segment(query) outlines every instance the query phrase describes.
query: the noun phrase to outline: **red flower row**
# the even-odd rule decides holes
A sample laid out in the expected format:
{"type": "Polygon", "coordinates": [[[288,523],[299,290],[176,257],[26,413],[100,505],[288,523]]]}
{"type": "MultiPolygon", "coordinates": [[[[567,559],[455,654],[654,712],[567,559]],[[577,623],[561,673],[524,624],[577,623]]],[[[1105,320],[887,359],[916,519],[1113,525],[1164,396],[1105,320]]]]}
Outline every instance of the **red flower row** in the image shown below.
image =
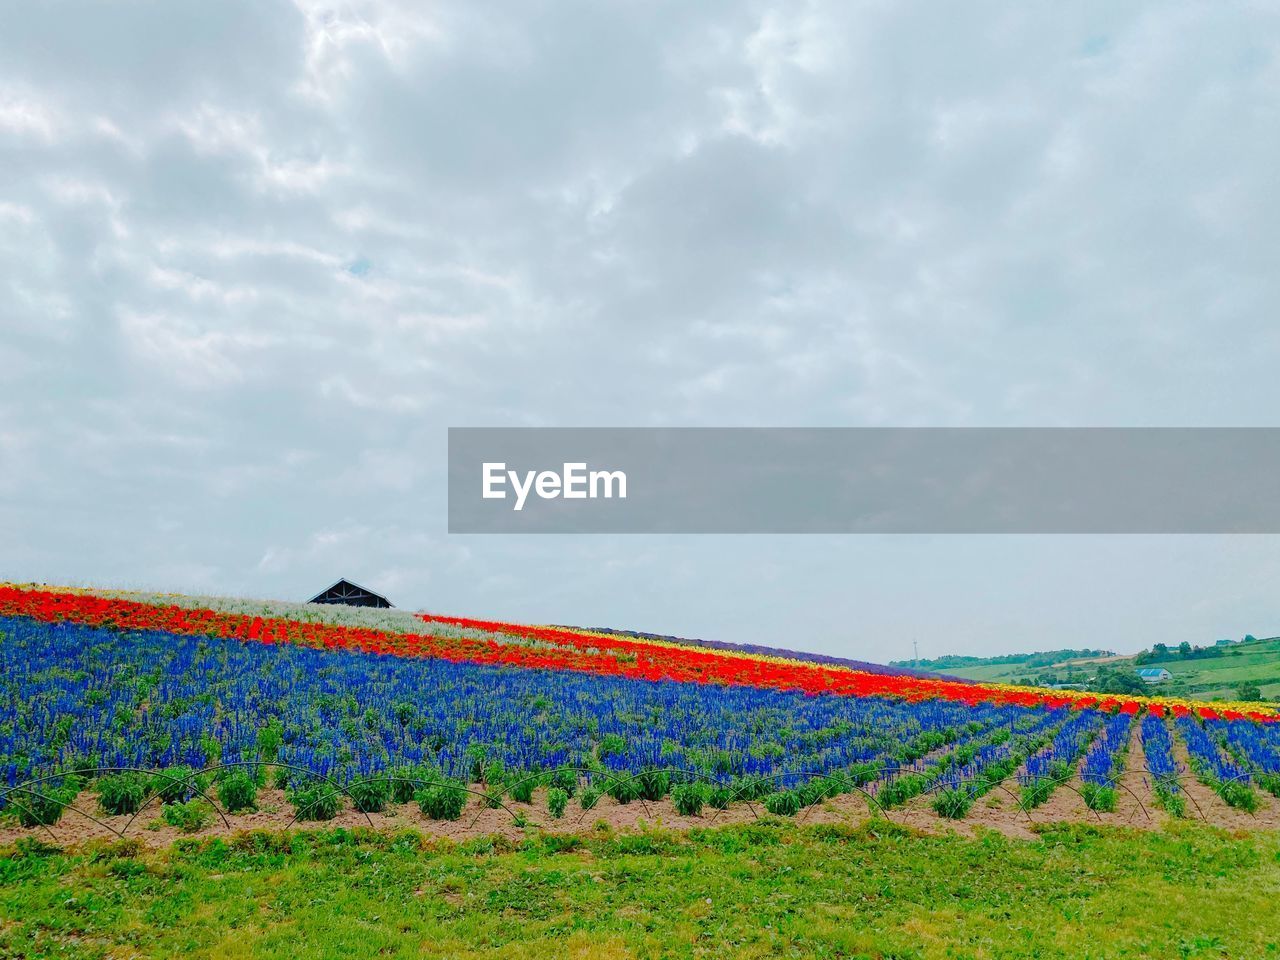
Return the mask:
{"type": "Polygon", "coordinates": [[[939,698],[970,703],[990,702],[1028,706],[1090,706],[1136,714],[1141,708],[1139,701],[1092,697],[1070,697],[1062,694],[902,675],[874,674],[838,666],[634,639],[555,627],[543,627],[429,614],[420,614],[425,621],[533,640],[580,651],[608,652],[635,659],[635,666],[623,674],[688,682],[734,684],[780,689],[793,689],[813,694],[825,692],[856,696],[892,696],[915,700],[939,698]]]}

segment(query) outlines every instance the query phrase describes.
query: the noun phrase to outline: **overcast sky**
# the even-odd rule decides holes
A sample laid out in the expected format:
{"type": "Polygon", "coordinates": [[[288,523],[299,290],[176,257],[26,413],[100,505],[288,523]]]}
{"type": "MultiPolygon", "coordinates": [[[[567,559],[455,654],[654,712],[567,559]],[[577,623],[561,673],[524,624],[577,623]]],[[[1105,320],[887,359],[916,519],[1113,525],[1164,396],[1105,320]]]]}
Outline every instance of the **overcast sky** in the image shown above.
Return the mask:
{"type": "Polygon", "coordinates": [[[213,2],[0,3],[0,578],[304,599],[341,574],[387,593],[398,606],[539,622],[603,624],[884,659],[921,655],[1074,646],[1132,649],[1152,643],[1280,633],[1280,537],[451,537],[445,532],[445,432],[448,425],[901,426],[1280,425],[1280,8],[1273,3],[637,3],[213,2]]]}

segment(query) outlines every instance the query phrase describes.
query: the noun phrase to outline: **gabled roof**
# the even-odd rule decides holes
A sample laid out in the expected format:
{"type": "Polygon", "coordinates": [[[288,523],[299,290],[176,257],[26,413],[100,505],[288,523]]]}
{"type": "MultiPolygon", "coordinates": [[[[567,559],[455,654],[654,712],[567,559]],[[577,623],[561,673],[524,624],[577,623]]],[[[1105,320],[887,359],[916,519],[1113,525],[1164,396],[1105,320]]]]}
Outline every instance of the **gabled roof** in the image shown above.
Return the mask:
{"type": "Polygon", "coordinates": [[[343,604],[356,606],[391,607],[392,605],[387,598],[352,581],[342,578],[312,598],[307,602],[343,604]]]}
{"type": "Polygon", "coordinates": [[[1142,668],[1137,671],[1138,675],[1144,676],[1158,675],[1169,672],[1164,668],[1142,668]]]}

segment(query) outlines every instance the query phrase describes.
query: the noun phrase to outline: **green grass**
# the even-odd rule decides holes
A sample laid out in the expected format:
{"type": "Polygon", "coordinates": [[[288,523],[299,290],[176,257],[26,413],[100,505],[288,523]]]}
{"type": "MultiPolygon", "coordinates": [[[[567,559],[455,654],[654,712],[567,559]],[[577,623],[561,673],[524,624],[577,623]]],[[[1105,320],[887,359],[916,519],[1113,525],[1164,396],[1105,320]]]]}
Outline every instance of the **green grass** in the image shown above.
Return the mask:
{"type": "MultiPolygon", "coordinates": [[[[1172,680],[1149,688],[1152,695],[1236,699],[1238,685],[1247,682],[1258,683],[1265,698],[1280,696],[1280,639],[1271,638],[1227,648],[1229,652],[1221,657],[1193,660],[1169,659],[1144,663],[1143,667],[1163,667],[1173,674],[1172,680]]],[[[1061,672],[1068,662],[1048,668],[1029,668],[1022,664],[985,664],[945,670],[952,675],[976,681],[1009,683],[1047,671],[1061,672]]],[[[1110,668],[1123,670],[1137,670],[1130,657],[1106,661],[1110,668]]],[[[1082,669],[1089,671],[1096,668],[1088,663],[1078,663],[1082,669]]]]}
{"type": "Polygon", "coordinates": [[[0,957],[156,957],[281,958],[448,957],[737,957],[948,958],[1280,957],[1280,836],[1262,833],[1235,836],[1200,825],[1179,825],[1161,833],[1079,826],[1045,829],[1035,841],[1010,840],[999,835],[924,837],[887,824],[842,828],[767,821],[711,831],[530,838],[517,847],[487,838],[458,845],[418,837],[334,830],[286,835],[250,834],[231,842],[191,840],[159,853],[118,845],[70,855],[30,846],[0,856],[0,957]]]}
{"type": "Polygon", "coordinates": [[[1017,678],[1025,677],[1050,668],[1030,668],[1022,664],[983,664],[965,667],[951,668],[939,671],[948,675],[983,682],[991,682],[1012,683],[1017,678]]]}

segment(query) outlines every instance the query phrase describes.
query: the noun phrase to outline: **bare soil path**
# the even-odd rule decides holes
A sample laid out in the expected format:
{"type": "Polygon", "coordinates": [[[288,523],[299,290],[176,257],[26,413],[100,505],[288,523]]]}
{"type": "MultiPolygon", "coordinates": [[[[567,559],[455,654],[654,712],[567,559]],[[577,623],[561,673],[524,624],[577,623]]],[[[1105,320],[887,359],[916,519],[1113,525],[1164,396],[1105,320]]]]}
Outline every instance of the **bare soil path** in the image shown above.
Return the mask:
{"type": "Polygon", "coordinates": [[[1131,729],[1130,738],[1122,772],[1116,782],[1116,808],[1113,812],[1100,814],[1101,822],[1144,828],[1156,828],[1164,824],[1169,818],[1155,798],[1140,735],[1140,721],[1135,721],[1131,729]]]}
{"type": "MultiPolygon", "coordinates": [[[[602,826],[616,832],[636,832],[655,827],[681,830],[747,823],[766,813],[762,804],[737,802],[724,811],[705,806],[700,816],[682,816],[670,800],[621,804],[604,795],[593,809],[585,812],[573,798],[562,818],[552,819],[547,809],[545,788],[536,792],[530,805],[506,801],[507,809],[486,807],[480,797],[471,797],[457,821],[430,821],[413,803],[393,805],[384,812],[363,815],[346,804],[335,819],[321,823],[294,821],[295,810],[281,790],[259,790],[257,810],[226,815],[227,824],[217,815],[207,827],[194,833],[183,833],[163,821],[158,799],[135,817],[106,815],[98,808],[96,794],[81,793],[73,805],[96,819],[68,810],[58,824],[48,828],[22,828],[9,819],[0,828],[0,846],[28,836],[69,848],[93,841],[118,839],[121,832],[152,847],[165,847],[182,838],[226,836],[253,830],[373,827],[386,832],[410,830],[458,841],[493,835],[519,840],[530,826],[551,833],[576,833],[602,826]]],[[[888,820],[929,833],[971,835],[984,828],[1013,837],[1033,838],[1035,826],[1057,822],[1101,823],[1157,830],[1171,820],[1154,797],[1138,730],[1135,723],[1123,772],[1118,782],[1116,811],[1099,815],[1084,805],[1078,771],[1069,783],[1059,786],[1046,804],[1027,812],[1019,804],[1018,770],[1000,786],[976,801],[965,820],[942,819],[932,808],[933,794],[919,795],[903,807],[885,812],[888,820]]],[[[1215,792],[1188,774],[1181,782],[1188,799],[1186,815],[1232,830],[1280,829],[1280,801],[1258,789],[1259,809],[1254,815],[1227,806],[1215,792]]],[[[878,812],[863,793],[852,791],[801,811],[796,820],[803,823],[863,823],[878,812]]],[[[1186,745],[1175,735],[1174,759],[1190,768],[1186,745]]]]}

